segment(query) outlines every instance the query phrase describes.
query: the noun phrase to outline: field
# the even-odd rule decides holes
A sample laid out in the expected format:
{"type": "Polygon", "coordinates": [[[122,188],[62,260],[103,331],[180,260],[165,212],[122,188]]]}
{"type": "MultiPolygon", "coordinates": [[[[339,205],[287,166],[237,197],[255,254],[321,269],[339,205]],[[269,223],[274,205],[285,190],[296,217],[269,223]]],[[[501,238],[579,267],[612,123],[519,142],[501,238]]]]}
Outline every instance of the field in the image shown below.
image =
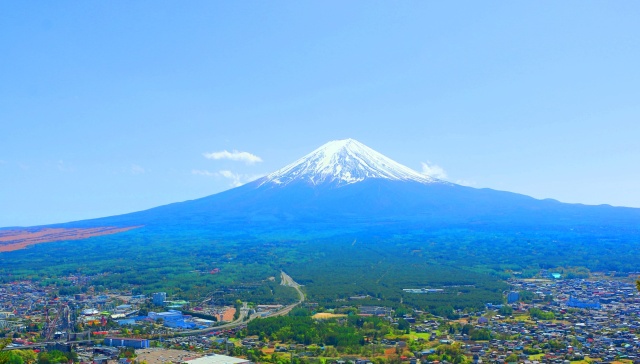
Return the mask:
{"type": "Polygon", "coordinates": [[[348,316],[344,314],[343,314],[323,313],[317,313],[311,317],[314,319],[320,319],[320,320],[324,319],[328,319],[344,317],[348,316]]]}
{"type": "Polygon", "coordinates": [[[136,350],[137,355],[136,360],[140,362],[145,362],[149,364],[160,364],[170,362],[181,362],[202,356],[190,351],[182,350],[159,348],[149,348],[136,350]]]}

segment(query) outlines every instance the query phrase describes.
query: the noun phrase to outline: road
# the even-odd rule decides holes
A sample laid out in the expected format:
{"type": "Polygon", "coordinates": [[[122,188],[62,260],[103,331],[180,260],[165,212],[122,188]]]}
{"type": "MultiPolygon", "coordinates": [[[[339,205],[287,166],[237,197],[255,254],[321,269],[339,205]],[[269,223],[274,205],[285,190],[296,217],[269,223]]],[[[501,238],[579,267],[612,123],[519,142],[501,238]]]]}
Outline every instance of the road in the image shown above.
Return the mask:
{"type": "MultiPolygon", "coordinates": [[[[222,325],[203,329],[184,331],[155,336],[150,339],[168,338],[184,336],[189,336],[203,334],[226,329],[234,328],[242,325],[254,319],[259,318],[259,316],[255,315],[247,317],[249,310],[246,303],[243,303],[238,319],[222,325]]],[[[297,302],[286,306],[279,310],[266,316],[269,317],[273,317],[286,315],[293,309],[305,301],[305,296],[301,289],[301,285],[296,282],[288,275],[283,271],[281,271],[281,284],[293,288],[297,291],[299,298],[297,302]]],[[[40,347],[50,343],[56,343],[53,341],[41,343],[26,347],[24,346],[20,347],[6,348],[3,350],[22,349],[32,347],[40,347]]],[[[83,340],[85,341],[68,342],[71,343],[75,343],[90,342],[94,340],[83,340]]]]}
{"type": "Polygon", "coordinates": [[[51,344],[61,344],[65,343],[74,344],[90,344],[98,341],[102,343],[103,339],[99,339],[97,340],[89,340],[71,341],[67,342],[63,341],[51,341],[36,343],[29,345],[10,347],[6,347],[0,350],[3,351],[26,349],[41,348],[51,344]]]}
{"type": "Polygon", "coordinates": [[[196,335],[208,333],[213,331],[217,331],[236,327],[246,323],[252,319],[252,317],[245,321],[245,319],[247,316],[248,310],[245,303],[243,303],[243,308],[240,310],[240,314],[237,320],[218,326],[215,326],[203,329],[192,330],[186,331],[182,331],[159,336],[153,338],[156,339],[161,337],[163,338],[167,338],[196,335]]]}
{"type": "Polygon", "coordinates": [[[305,301],[305,296],[301,289],[300,290],[301,285],[296,282],[288,275],[283,271],[281,271],[281,285],[288,286],[294,288],[297,292],[299,296],[299,300],[296,303],[286,306],[280,310],[269,315],[266,317],[271,317],[280,316],[288,314],[291,310],[305,301]]]}
{"type": "MultiPolygon", "coordinates": [[[[220,330],[234,328],[242,325],[254,319],[259,318],[259,316],[255,315],[247,317],[248,313],[248,309],[246,303],[243,303],[243,307],[240,312],[239,318],[229,323],[204,329],[192,330],[173,333],[162,335],[163,338],[167,338],[185,336],[198,335],[220,330]]],[[[305,301],[305,296],[301,289],[301,285],[296,282],[288,275],[283,271],[281,271],[281,285],[288,286],[294,288],[297,292],[299,296],[299,300],[295,304],[288,305],[277,311],[266,316],[268,317],[273,317],[286,315],[293,309],[305,301]]]]}

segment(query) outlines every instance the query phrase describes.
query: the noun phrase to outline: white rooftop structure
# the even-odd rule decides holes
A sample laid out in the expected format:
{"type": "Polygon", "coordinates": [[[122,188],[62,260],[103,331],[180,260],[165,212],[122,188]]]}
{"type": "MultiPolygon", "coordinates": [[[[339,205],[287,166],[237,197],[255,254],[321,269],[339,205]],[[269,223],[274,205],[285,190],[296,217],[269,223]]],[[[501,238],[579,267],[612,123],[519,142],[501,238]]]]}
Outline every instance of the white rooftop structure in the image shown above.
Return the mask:
{"type": "Polygon", "coordinates": [[[246,359],[238,358],[229,356],[221,355],[211,355],[191,360],[185,361],[182,363],[191,364],[248,364],[253,362],[246,359]]]}

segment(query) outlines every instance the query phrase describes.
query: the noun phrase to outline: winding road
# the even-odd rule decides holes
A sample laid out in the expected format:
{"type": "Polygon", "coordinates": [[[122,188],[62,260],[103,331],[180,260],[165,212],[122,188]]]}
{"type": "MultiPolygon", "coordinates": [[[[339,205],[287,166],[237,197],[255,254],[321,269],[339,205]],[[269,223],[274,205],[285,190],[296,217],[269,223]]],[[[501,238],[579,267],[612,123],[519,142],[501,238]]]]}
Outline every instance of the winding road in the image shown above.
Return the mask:
{"type": "Polygon", "coordinates": [[[289,313],[291,310],[305,301],[305,296],[301,289],[300,290],[301,285],[296,282],[288,275],[283,271],[281,271],[281,285],[288,286],[294,288],[297,292],[299,296],[299,300],[296,303],[286,306],[280,310],[269,315],[267,317],[281,316],[289,313]]]}
{"type": "MultiPolygon", "coordinates": [[[[220,330],[234,328],[245,324],[249,321],[260,317],[257,315],[249,316],[247,317],[249,310],[245,302],[244,303],[237,320],[218,326],[211,327],[203,329],[184,331],[153,336],[149,339],[168,338],[204,334],[220,330]]],[[[268,315],[265,317],[273,317],[286,315],[293,309],[305,301],[305,296],[301,289],[301,285],[296,282],[288,275],[283,271],[281,271],[281,285],[282,285],[294,288],[297,292],[299,296],[299,300],[295,303],[285,306],[279,310],[268,315]]],[[[31,348],[41,347],[50,344],[59,343],[56,341],[49,341],[27,346],[14,347],[8,348],[4,348],[0,351],[9,350],[31,348]]],[[[87,343],[94,342],[94,340],[85,340],[81,341],[71,341],[68,343],[87,343]]]]}
{"type": "MultiPolygon", "coordinates": [[[[220,330],[234,328],[242,325],[254,319],[259,318],[257,315],[249,316],[247,320],[248,310],[245,302],[240,312],[238,319],[225,324],[204,329],[192,330],[173,333],[162,335],[163,338],[167,338],[202,334],[220,330]]],[[[297,292],[299,296],[299,300],[295,303],[285,306],[279,310],[268,315],[265,317],[273,317],[286,315],[293,309],[305,301],[305,296],[301,289],[301,285],[296,282],[288,275],[283,271],[281,271],[281,285],[282,285],[294,288],[297,292]]]]}

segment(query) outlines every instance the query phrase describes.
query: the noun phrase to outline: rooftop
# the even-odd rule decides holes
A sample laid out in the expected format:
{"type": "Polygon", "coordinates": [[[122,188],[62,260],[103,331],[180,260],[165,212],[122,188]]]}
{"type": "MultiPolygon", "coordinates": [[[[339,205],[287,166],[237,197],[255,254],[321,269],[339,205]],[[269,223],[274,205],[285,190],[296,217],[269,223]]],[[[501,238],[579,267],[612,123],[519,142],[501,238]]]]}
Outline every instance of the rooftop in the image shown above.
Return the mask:
{"type": "Polygon", "coordinates": [[[222,355],[210,355],[212,356],[207,356],[191,360],[186,361],[183,363],[192,364],[234,364],[247,363],[251,363],[249,360],[240,358],[233,357],[222,355]]]}

